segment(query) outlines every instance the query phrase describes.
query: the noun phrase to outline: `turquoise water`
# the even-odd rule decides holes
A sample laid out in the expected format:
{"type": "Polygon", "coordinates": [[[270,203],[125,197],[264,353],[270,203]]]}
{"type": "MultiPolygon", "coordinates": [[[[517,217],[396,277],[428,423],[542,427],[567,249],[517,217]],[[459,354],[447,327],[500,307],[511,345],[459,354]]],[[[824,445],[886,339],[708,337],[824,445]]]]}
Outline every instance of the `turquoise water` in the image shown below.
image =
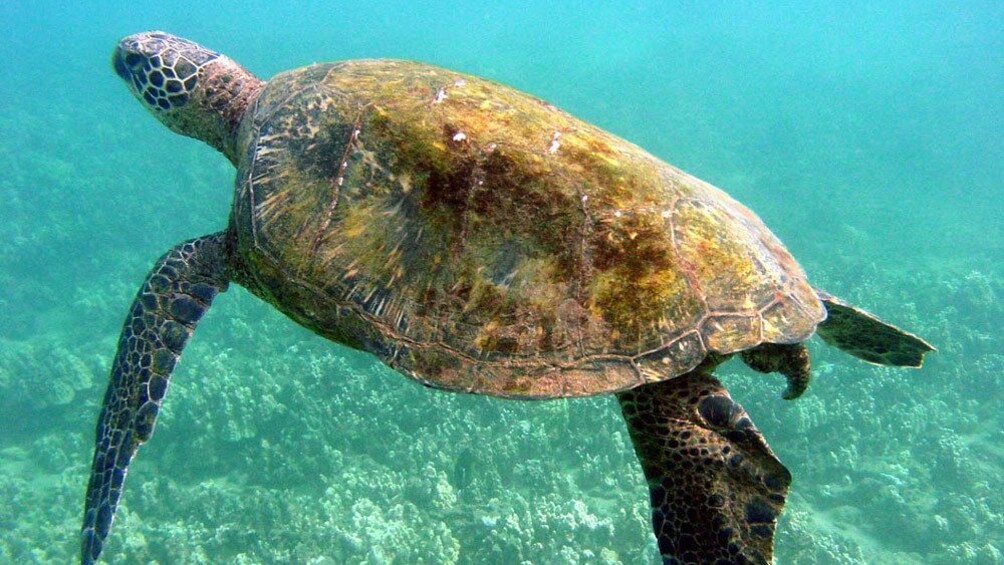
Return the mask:
{"type": "MultiPolygon", "coordinates": [[[[262,77],[316,61],[366,57],[412,58],[483,75],[532,92],[729,191],[761,215],[804,265],[814,283],[918,333],[940,347],[921,371],[872,367],[812,341],[816,378],[803,399],[781,401],[782,382],[729,363],[719,372],[796,478],[776,536],[778,563],[1004,563],[1004,331],[1004,6],[998,2],[753,4],[688,2],[665,8],[662,3],[455,3],[419,8],[408,2],[219,5],[205,8],[165,2],[112,10],[104,3],[6,3],[0,5],[0,196],[0,563],[66,563],[75,556],[96,416],[123,315],[151,263],[173,243],[220,229],[229,210],[232,168],[206,145],[170,133],[138,105],[109,67],[109,54],[120,36],[161,28],[226,53],[262,77]]],[[[154,438],[136,458],[105,557],[112,563],[655,563],[657,556],[648,523],[647,492],[613,398],[526,403],[440,393],[420,388],[365,356],[322,341],[236,288],[219,298],[184,353],[154,438]]]]}

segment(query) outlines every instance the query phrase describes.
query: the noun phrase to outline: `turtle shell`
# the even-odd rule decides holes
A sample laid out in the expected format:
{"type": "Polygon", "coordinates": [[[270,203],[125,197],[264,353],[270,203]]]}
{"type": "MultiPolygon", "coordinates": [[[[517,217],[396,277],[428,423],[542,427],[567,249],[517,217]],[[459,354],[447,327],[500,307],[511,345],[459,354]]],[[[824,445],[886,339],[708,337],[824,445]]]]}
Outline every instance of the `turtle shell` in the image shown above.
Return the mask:
{"type": "Polygon", "coordinates": [[[299,323],[332,340],[373,353],[398,370],[434,387],[512,397],[579,396],[620,390],[673,377],[694,368],[710,352],[726,354],[767,342],[790,343],[806,340],[826,314],[799,265],[757,216],[720,190],[665,163],[640,148],[529,95],[491,81],[416,62],[369,60],[313,65],[273,77],[242,124],[239,141],[247,150],[239,165],[232,225],[237,243],[236,279],[299,323]]]}

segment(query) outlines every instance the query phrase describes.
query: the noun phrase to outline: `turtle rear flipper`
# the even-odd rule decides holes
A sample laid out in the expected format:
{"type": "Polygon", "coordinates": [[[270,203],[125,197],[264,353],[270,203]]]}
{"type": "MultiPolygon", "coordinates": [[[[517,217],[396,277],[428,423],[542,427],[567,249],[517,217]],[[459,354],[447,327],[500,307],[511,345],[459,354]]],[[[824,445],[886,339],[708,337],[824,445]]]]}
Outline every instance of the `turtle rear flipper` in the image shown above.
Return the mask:
{"type": "Polygon", "coordinates": [[[158,261],[139,290],[124,323],[97,426],[96,443],[91,475],[86,495],[84,519],[81,534],[81,563],[88,565],[97,560],[112,523],[129,463],[140,445],[151,437],[158,412],[168,387],[169,378],[182,350],[202,316],[218,293],[226,290],[228,284],[225,267],[224,234],[220,233],[188,241],[176,246],[158,261]]]}
{"type": "Polygon", "coordinates": [[[851,355],[872,363],[891,366],[918,367],[922,366],[925,354],[937,349],[917,336],[885,322],[872,314],[845,302],[819,289],[815,290],[828,312],[827,318],[818,325],[817,332],[825,342],[842,350],[851,355]]]}
{"type": "Polygon", "coordinates": [[[791,478],[790,473],[777,458],[743,408],[731,398],[721,383],[709,374],[696,371],[669,380],[645,385],[617,395],[650,490],[654,531],[664,563],[771,563],[773,554],[773,537],[777,518],[783,508],[791,478]]]}

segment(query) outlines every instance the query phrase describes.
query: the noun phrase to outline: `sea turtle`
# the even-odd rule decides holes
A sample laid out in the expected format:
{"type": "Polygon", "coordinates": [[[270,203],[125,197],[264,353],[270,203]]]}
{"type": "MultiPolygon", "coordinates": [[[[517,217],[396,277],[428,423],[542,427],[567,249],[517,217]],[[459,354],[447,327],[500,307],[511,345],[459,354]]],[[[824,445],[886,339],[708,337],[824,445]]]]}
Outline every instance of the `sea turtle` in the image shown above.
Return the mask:
{"type": "Polygon", "coordinates": [[[754,369],[787,376],[787,399],[801,395],[811,377],[805,342],[817,330],[825,341],[869,362],[918,367],[931,345],[809,285],[801,267],[755,214],[718,189],[663,162],[642,149],[526,94],[491,81],[417,62],[397,60],[361,60],[309,65],[262,81],[222,54],[164,32],[147,32],[124,38],[113,51],[113,68],[147,109],[172,131],[204,141],[224,154],[237,169],[232,213],[223,231],[180,243],[159,260],[141,286],[124,324],[100,415],[82,530],[82,563],[95,562],[109,532],[130,459],[151,436],[172,370],[197,323],[218,293],[234,281],[324,338],[375,355],[387,365],[429,387],[512,398],[537,399],[616,393],[650,490],[654,530],[664,562],[770,562],[776,519],[783,507],[791,477],[746,413],[711,373],[718,364],[736,353],[754,369]]]}

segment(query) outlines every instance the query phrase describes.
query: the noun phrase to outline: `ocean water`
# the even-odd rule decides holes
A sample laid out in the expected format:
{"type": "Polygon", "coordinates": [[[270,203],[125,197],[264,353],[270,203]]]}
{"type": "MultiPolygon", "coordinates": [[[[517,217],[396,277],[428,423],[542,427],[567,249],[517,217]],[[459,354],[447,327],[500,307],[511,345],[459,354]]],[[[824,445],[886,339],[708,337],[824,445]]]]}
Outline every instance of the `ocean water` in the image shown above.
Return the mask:
{"type": "MultiPolygon", "coordinates": [[[[66,563],[75,559],[95,422],[123,316],[153,260],[180,240],[221,229],[230,206],[233,169],[223,157],[199,142],[172,134],[138,105],[109,67],[109,55],[120,36],[160,28],[226,53],[262,77],[316,61],[369,57],[414,58],[491,78],[536,94],[725,189],[756,211],[801,261],[813,282],[923,336],[940,348],[921,371],[873,367],[812,341],[816,378],[802,399],[781,401],[782,380],[729,363],[718,371],[795,477],[776,537],[777,563],[1004,563],[1004,141],[1004,4],[997,2],[564,2],[199,3],[15,2],[0,3],[0,502],[0,563],[66,563]]],[[[656,563],[646,488],[613,397],[528,403],[427,391],[362,354],[325,342],[235,286],[206,315],[177,369],[155,435],[133,463],[119,514],[104,555],[108,563],[656,563]]]]}

